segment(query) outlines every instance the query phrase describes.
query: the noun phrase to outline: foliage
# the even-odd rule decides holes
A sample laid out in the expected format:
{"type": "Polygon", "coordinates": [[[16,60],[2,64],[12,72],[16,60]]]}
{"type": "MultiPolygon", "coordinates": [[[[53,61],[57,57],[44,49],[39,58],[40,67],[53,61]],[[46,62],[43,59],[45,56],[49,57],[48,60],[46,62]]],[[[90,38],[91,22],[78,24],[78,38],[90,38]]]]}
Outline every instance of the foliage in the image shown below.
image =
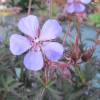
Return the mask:
{"type": "MultiPolygon", "coordinates": [[[[12,0],[8,3],[12,6],[17,6],[21,7],[23,11],[27,11],[28,7],[28,0],[12,0]]],[[[40,9],[44,9],[44,7],[41,2],[40,0],[32,0],[32,6],[33,4],[32,9],[34,10],[35,8],[36,10],[36,5],[38,9],[39,8],[40,9]],[[34,6],[35,6],[35,7],[34,7],[34,6]]]]}
{"type": "MultiPolygon", "coordinates": [[[[40,70],[36,71],[28,70],[25,67],[23,63],[24,55],[25,57],[26,51],[23,55],[19,56],[12,55],[10,50],[9,49],[9,39],[11,35],[15,33],[19,34],[19,31],[16,24],[18,19],[13,20],[13,17],[3,17],[1,17],[5,19],[0,21],[0,100],[99,100],[100,98],[100,45],[95,44],[98,35],[95,30],[95,28],[97,28],[100,23],[99,18],[100,20],[100,18],[99,14],[89,14],[89,20],[81,21],[78,19],[77,21],[77,16],[72,14],[73,15],[67,14],[66,19],[68,19],[63,22],[60,22],[63,28],[63,32],[60,37],[56,39],[58,40],[53,40],[54,42],[56,41],[62,43],[64,40],[63,36],[65,35],[65,32],[69,33],[65,39],[64,50],[65,50],[63,55],[60,61],[58,62],[51,62],[53,61],[48,62],[48,59],[45,59],[44,63],[45,63],[44,67],[40,70]],[[97,27],[92,26],[88,26],[90,22],[97,25],[97,27]]],[[[21,6],[25,10],[27,9],[28,1],[29,0],[21,0],[15,1],[17,0],[13,0],[9,3],[13,6],[17,5],[21,6]]],[[[33,4],[39,5],[40,9],[40,1],[34,0],[33,4]]],[[[57,12],[58,11],[54,11],[53,15],[55,18],[57,12]]],[[[44,23],[40,23],[40,25],[42,24],[44,23]]],[[[21,32],[20,34],[23,35],[21,32]]],[[[56,9],[55,6],[54,9],[56,9]]]]}
{"type": "Polygon", "coordinates": [[[95,26],[100,27],[100,14],[96,13],[98,14],[93,14],[89,15],[89,19],[91,23],[97,25],[95,26]]]}

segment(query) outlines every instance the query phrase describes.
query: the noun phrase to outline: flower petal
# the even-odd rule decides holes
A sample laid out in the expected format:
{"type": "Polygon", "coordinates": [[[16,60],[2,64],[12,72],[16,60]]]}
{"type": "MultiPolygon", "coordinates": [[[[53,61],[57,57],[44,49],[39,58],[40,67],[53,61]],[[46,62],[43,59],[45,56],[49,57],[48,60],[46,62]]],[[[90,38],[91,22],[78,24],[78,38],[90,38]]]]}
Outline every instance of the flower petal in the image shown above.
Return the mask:
{"type": "Polygon", "coordinates": [[[26,37],[16,34],[15,34],[11,36],[10,39],[10,48],[11,52],[15,55],[19,55],[23,53],[29,49],[30,47],[31,49],[31,45],[29,41],[26,37]]]}
{"type": "Polygon", "coordinates": [[[42,50],[43,48],[43,51],[49,60],[54,61],[56,61],[60,59],[63,54],[64,49],[62,45],[56,42],[48,42],[43,46],[42,50]]]}
{"type": "Polygon", "coordinates": [[[67,3],[74,3],[74,0],[67,0],[67,3]]]}
{"type": "Polygon", "coordinates": [[[91,0],[80,0],[82,3],[87,4],[91,2],[91,0]]]}
{"type": "Polygon", "coordinates": [[[25,17],[20,20],[18,24],[18,28],[25,34],[33,38],[35,37],[38,32],[39,27],[39,23],[37,17],[32,15],[28,15],[30,16],[25,17]]]}
{"type": "Polygon", "coordinates": [[[65,11],[68,13],[74,13],[75,9],[74,4],[68,4],[66,8],[65,6],[65,11]]]}
{"type": "Polygon", "coordinates": [[[40,38],[40,40],[49,40],[54,39],[59,36],[62,31],[62,27],[60,25],[57,20],[49,19],[50,20],[46,21],[41,31],[40,38]]]}
{"type": "Polygon", "coordinates": [[[85,6],[84,5],[80,3],[76,3],[75,6],[75,12],[79,13],[84,11],[85,10],[85,6]]]}
{"type": "Polygon", "coordinates": [[[43,60],[42,53],[39,51],[29,51],[26,55],[24,59],[24,62],[23,62],[26,68],[30,70],[37,71],[41,69],[42,69],[43,65],[43,60]]]}

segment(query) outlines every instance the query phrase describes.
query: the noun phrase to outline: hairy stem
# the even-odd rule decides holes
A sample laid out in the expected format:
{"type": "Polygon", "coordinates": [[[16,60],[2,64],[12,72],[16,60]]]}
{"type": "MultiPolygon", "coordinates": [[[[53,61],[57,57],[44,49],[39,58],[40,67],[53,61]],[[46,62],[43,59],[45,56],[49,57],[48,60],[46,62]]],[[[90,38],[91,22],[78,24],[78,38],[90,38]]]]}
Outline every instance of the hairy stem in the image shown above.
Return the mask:
{"type": "Polygon", "coordinates": [[[48,83],[48,72],[47,65],[44,70],[44,74],[45,80],[45,85],[49,84],[48,83]]]}
{"type": "Polygon", "coordinates": [[[31,11],[32,4],[32,0],[29,0],[28,11],[27,15],[30,15],[31,11]]]}
{"type": "Polygon", "coordinates": [[[48,0],[48,16],[51,17],[52,17],[52,5],[53,1],[52,0],[48,0]]]}
{"type": "Polygon", "coordinates": [[[82,43],[81,35],[80,30],[80,22],[77,16],[77,22],[76,20],[77,25],[76,29],[77,27],[77,31],[79,38],[79,42],[82,43]]]}
{"type": "Polygon", "coordinates": [[[68,23],[68,30],[65,34],[63,40],[63,45],[67,44],[66,43],[66,39],[69,34],[70,36],[70,32],[71,24],[69,20],[68,23]]]}

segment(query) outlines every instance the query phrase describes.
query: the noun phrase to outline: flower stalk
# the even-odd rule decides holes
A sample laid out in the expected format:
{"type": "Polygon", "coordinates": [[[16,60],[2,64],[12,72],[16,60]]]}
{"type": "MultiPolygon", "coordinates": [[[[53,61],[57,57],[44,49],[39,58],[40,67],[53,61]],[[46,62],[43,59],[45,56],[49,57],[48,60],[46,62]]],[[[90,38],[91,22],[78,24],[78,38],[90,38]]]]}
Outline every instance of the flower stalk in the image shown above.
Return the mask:
{"type": "Polygon", "coordinates": [[[30,15],[32,6],[32,0],[29,0],[28,10],[27,15],[30,15]]]}
{"type": "Polygon", "coordinates": [[[68,30],[65,34],[63,40],[63,45],[67,44],[66,43],[66,39],[68,35],[70,35],[71,23],[72,22],[68,21],[68,30]]]}
{"type": "Polygon", "coordinates": [[[52,8],[53,0],[48,0],[48,16],[51,17],[52,17],[52,8]]]}
{"type": "Polygon", "coordinates": [[[47,86],[48,82],[48,72],[47,65],[44,69],[44,73],[45,81],[44,79],[45,84],[45,88],[47,86]]]}
{"type": "Polygon", "coordinates": [[[82,42],[80,30],[81,26],[80,28],[81,25],[79,20],[77,16],[76,17],[76,25],[77,23],[76,27],[79,38],[79,43],[83,44],[82,43],[82,42]]]}

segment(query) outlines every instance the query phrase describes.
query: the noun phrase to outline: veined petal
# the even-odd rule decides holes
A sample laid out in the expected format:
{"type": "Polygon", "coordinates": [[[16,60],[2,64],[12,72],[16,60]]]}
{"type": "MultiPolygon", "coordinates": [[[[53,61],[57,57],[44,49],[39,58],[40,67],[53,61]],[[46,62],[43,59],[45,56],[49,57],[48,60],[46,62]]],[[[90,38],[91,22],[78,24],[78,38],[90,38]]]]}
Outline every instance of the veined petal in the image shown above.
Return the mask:
{"type": "Polygon", "coordinates": [[[85,10],[85,6],[84,5],[80,3],[76,3],[75,6],[75,12],[79,13],[84,11],[85,10]]]}
{"type": "Polygon", "coordinates": [[[10,51],[15,55],[19,55],[23,53],[29,49],[31,48],[31,46],[30,42],[26,37],[16,34],[15,34],[11,36],[10,39],[10,51]]]}
{"type": "Polygon", "coordinates": [[[56,42],[46,42],[48,43],[44,44],[43,48],[42,48],[44,53],[47,57],[48,59],[52,61],[56,61],[60,59],[63,54],[64,49],[62,45],[56,42]]]}
{"type": "Polygon", "coordinates": [[[26,68],[30,70],[37,71],[41,69],[42,69],[43,65],[43,60],[42,53],[39,51],[29,51],[26,55],[24,59],[24,62],[23,62],[26,68]]]}
{"type": "Polygon", "coordinates": [[[51,19],[47,20],[43,26],[42,31],[41,29],[40,40],[49,40],[54,39],[59,36],[60,36],[60,35],[62,32],[62,28],[58,22],[57,20],[56,20],[51,19]]]}
{"type": "Polygon", "coordinates": [[[22,32],[27,35],[33,38],[38,34],[39,24],[37,17],[33,15],[29,15],[29,16],[23,18],[19,21],[18,26],[18,27],[21,31],[22,32]]]}
{"type": "Polygon", "coordinates": [[[91,2],[93,0],[80,0],[82,3],[87,4],[91,2]]]}

